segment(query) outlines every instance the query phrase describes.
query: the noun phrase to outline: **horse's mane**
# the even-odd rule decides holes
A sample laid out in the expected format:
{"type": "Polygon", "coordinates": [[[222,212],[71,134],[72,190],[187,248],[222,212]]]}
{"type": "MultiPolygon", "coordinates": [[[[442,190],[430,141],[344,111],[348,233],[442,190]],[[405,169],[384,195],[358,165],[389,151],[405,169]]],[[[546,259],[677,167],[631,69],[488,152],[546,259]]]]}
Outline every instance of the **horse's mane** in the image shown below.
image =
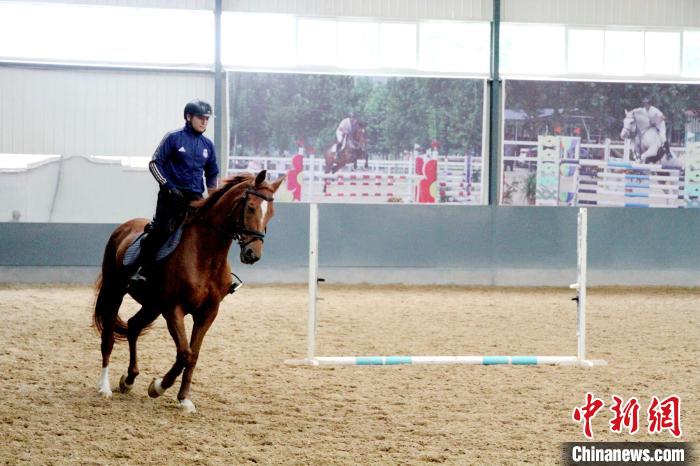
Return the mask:
{"type": "Polygon", "coordinates": [[[651,126],[651,123],[647,113],[643,107],[632,108],[628,113],[629,117],[635,118],[633,119],[639,130],[643,130],[651,126]],[[640,124],[644,124],[644,128],[639,128],[640,124]]]}
{"type": "Polygon", "coordinates": [[[249,173],[241,173],[223,180],[222,184],[211,192],[207,198],[196,201],[191,204],[191,206],[197,209],[197,213],[201,215],[206,212],[224,196],[231,189],[236,186],[254,179],[254,175],[249,173]]]}

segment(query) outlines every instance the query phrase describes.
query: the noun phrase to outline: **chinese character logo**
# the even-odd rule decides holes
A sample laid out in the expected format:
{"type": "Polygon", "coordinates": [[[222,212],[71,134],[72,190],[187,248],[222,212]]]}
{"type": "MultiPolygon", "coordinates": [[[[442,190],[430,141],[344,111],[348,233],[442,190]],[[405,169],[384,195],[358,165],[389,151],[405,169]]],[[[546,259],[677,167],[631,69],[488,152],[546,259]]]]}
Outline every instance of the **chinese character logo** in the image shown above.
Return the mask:
{"type": "Polygon", "coordinates": [[[678,438],[682,434],[680,423],[680,399],[677,395],[672,395],[661,401],[655,396],[652,397],[650,405],[648,409],[648,433],[659,433],[667,429],[671,434],[678,438]]]}
{"type": "Polygon", "coordinates": [[[593,437],[591,425],[591,420],[604,405],[604,403],[601,399],[597,398],[591,393],[587,391],[586,398],[586,402],[583,406],[574,408],[572,415],[573,420],[578,423],[583,422],[583,431],[585,436],[589,439],[593,437]]]}
{"type": "Polygon", "coordinates": [[[611,432],[621,433],[626,428],[632,436],[639,430],[639,405],[638,400],[634,397],[630,398],[623,406],[621,398],[615,395],[612,396],[614,404],[610,409],[614,414],[613,418],[609,423],[611,432]]]}
{"type": "MultiPolygon", "coordinates": [[[[653,434],[661,433],[666,430],[677,438],[682,436],[681,421],[681,401],[679,396],[673,395],[661,400],[656,396],[652,396],[647,411],[648,433],[653,434]]],[[[612,404],[609,410],[614,414],[608,423],[611,433],[623,433],[627,431],[631,436],[639,431],[640,423],[639,417],[640,407],[639,399],[632,397],[625,402],[623,398],[612,394],[612,404]]],[[[593,439],[592,420],[599,411],[605,404],[603,400],[596,397],[591,393],[587,391],[585,402],[582,406],[575,407],[572,413],[572,418],[574,422],[583,424],[583,433],[587,439],[593,439]]]]}

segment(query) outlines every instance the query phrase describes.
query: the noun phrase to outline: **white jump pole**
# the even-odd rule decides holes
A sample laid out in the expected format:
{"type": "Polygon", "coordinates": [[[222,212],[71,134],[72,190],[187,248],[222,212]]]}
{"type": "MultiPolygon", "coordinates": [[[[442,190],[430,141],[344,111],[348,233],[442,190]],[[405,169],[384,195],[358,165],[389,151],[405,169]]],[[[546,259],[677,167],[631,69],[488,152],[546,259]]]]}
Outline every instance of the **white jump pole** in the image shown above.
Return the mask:
{"type": "Polygon", "coordinates": [[[577,283],[571,285],[571,288],[577,289],[577,356],[579,361],[585,361],[586,357],[586,321],[585,317],[586,303],[586,299],[587,257],[587,208],[580,208],[578,213],[577,222],[577,283]]]}
{"type": "Polygon", "coordinates": [[[587,208],[580,208],[577,219],[577,282],[569,286],[577,291],[577,356],[532,356],[528,355],[508,356],[495,355],[491,356],[358,356],[315,356],[315,344],[317,315],[318,225],[318,204],[312,203],[310,207],[309,291],[308,324],[308,345],[307,358],[300,360],[286,360],[288,365],[363,365],[450,364],[473,365],[573,365],[590,366],[607,364],[602,360],[585,360],[585,319],[587,256],[587,208]]]}
{"type": "Polygon", "coordinates": [[[318,277],[318,206],[315,202],[310,204],[309,227],[309,265],[308,270],[309,274],[308,281],[309,296],[308,311],[308,326],[307,330],[308,334],[307,357],[310,361],[314,359],[315,355],[315,347],[317,323],[317,299],[318,277]]]}

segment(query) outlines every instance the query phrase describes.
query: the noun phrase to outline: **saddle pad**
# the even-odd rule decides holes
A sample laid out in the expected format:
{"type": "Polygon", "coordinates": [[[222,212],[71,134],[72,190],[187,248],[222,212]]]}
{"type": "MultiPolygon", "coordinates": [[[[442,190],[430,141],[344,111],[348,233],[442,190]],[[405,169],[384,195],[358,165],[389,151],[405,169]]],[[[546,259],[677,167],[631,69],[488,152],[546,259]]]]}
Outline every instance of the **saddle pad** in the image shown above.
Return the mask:
{"type": "MultiPolygon", "coordinates": [[[[176,231],[172,233],[166,241],[157,252],[155,260],[157,262],[167,257],[175,250],[179,243],[182,235],[183,226],[181,225],[176,231]]],[[[143,233],[137,237],[127,249],[124,255],[123,261],[123,265],[128,267],[135,265],[136,262],[140,254],[141,248],[141,240],[145,237],[146,233],[143,233]]]]}

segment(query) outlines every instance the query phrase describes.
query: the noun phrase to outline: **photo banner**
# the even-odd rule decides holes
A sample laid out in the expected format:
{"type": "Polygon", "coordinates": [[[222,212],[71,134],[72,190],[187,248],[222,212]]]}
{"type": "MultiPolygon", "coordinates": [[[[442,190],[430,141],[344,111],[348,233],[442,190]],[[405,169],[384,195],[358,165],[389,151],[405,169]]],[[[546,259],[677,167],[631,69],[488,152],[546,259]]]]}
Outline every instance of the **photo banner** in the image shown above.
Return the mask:
{"type": "Polygon", "coordinates": [[[501,179],[499,200],[501,205],[578,206],[685,208],[700,207],[700,85],[696,84],[507,80],[504,84],[502,123],[501,179]]]}
{"type": "Polygon", "coordinates": [[[229,72],[230,132],[229,175],[244,171],[255,172],[266,169],[271,180],[287,175],[275,198],[283,202],[433,204],[482,205],[486,202],[488,161],[484,151],[485,83],[483,79],[366,76],[317,74],[239,72],[229,72]]]}

